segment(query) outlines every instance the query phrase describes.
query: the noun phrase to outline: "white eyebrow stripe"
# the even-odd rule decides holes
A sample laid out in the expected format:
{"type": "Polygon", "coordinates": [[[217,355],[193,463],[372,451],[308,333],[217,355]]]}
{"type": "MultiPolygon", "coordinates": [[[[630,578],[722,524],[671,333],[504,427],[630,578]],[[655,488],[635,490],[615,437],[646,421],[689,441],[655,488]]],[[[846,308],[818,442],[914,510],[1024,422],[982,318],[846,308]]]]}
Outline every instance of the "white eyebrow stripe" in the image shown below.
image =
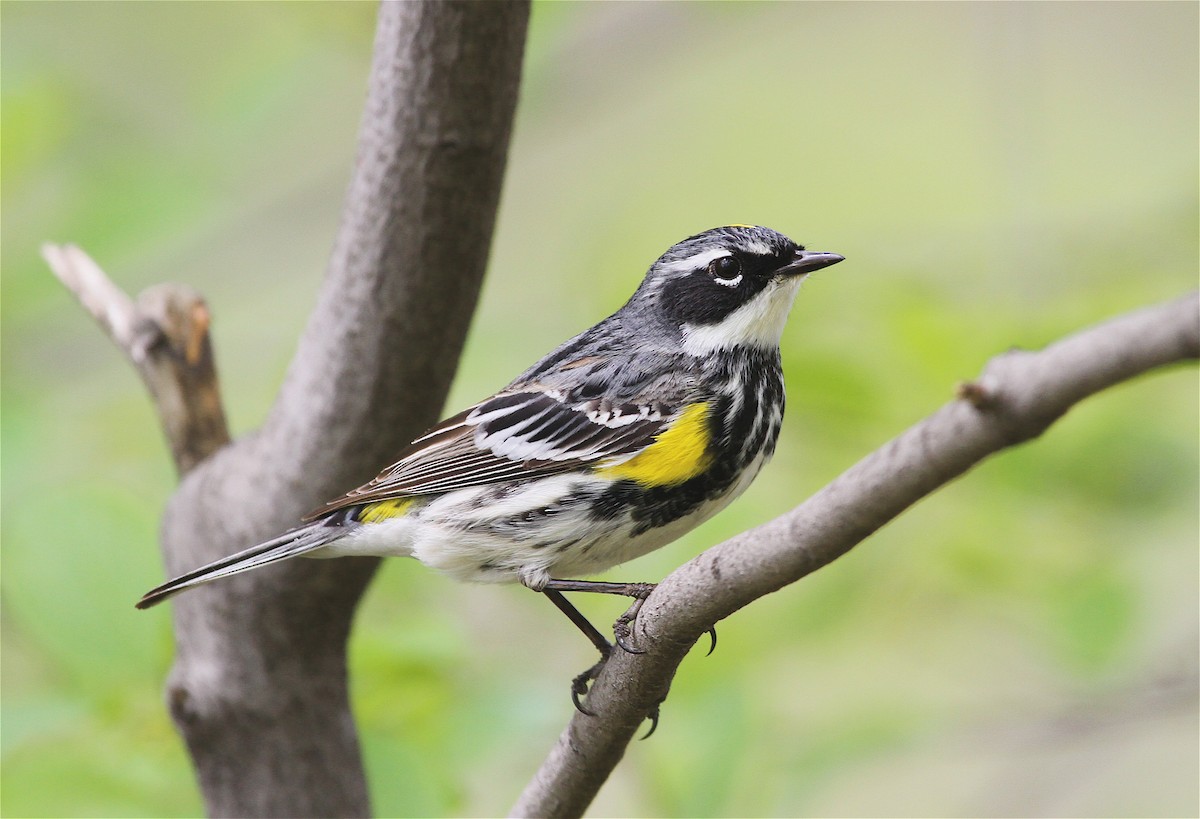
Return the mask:
{"type": "Polygon", "coordinates": [[[692,255],[683,259],[664,264],[660,269],[665,272],[672,273],[685,273],[705,266],[715,259],[732,255],[729,251],[723,248],[713,248],[692,255]]]}

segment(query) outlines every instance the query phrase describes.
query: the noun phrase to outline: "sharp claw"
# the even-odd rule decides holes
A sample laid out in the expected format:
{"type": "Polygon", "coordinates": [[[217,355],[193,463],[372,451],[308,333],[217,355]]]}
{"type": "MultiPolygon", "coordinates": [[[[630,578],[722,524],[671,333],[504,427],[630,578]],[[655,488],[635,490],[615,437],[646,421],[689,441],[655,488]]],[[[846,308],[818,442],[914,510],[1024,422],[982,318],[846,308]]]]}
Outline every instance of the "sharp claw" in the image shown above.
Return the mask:
{"type": "Polygon", "coordinates": [[[642,654],[646,651],[638,647],[631,642],[632,630],[630,622],[623,616],[615,622],[613,628],[615,644],[627,653],[634,654],[642,654]]]}
{"type": "Polygon", "coordinates": [[[632,635],[632,627],[644,602],[644,598],[639,597],[635,599],[629,608],[615,622],[613,628],[615,643],[628,653],[635,654],[641,654],[646,652],[631,643],[629,639],[632,635]]]}
{"type": "Polygon", "coordinates": [[[709,656],[714,652],[717,644],[717,633],[714,625],[709,628],[707,632],[711,639],[710,647],[705,656],[709,656]]]}
{"type": "Polygon", "coordinates": [[[586,697],[589,692],[589,682],[597,677],[607,658],[605,653],[598,662],[574,678],[571,685],[571,699],[577,711],[591,718],[597,715],[585,706],[581,698],[586,697]]]}
{"type": "Polygon", "coordinates": [[[618,646],[626,652],[632,654],[644,654],[645,650],[638,647],[628,642],[628,634],[618,634],[615,639],[618,646]]]}
{"type": "Polygon", "coordinates": [[[654,733],[657,728],[659,720],[660,706],[656,705],[647,717],[651,722],[650,729],[641,737],[639,741],[643,741],[649,738],[654,733]]]}
{"type": "MultiPolygon", "coordinates": [[[[589,710],[580,700],[580,696],[586,696],[587,692],[586,685],[583,686],[583,690],[581,690],[573,684],[571,694],[571,698],[574,706],[578,712],[590,717],[596,717],[595,713],[589,710]]],[[[580,678],[576,678],[577,683],[580,678]]]]}

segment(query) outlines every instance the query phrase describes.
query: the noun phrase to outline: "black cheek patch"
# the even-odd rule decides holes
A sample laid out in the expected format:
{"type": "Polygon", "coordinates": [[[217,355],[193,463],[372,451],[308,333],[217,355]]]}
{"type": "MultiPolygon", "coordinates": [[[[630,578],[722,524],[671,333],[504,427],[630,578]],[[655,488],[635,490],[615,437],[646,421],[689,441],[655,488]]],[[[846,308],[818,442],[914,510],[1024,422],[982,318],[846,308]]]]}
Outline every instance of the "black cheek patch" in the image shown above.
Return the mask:
{"type": "Polygon", "coordinates": [[[739,307],[746,303],[762,286],[754,277],[745,276],[737,288],[719,284],[702,272],[674,280],[663,288],[662,302],[667,313],[677,324],[708,325],[717,324],[739,307]]]}

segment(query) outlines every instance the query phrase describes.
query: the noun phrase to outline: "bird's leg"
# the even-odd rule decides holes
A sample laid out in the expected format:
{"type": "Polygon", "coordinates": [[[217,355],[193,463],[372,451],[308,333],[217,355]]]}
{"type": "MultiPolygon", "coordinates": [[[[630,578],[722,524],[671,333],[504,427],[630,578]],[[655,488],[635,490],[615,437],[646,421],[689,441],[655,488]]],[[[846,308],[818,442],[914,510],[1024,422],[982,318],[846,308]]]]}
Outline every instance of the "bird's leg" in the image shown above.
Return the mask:
{"type": "MultiPolygon", "coordinates": [[[[568,580],[550,579],[542,591],[603,593],[632,597],[634,601],[627,611],[620,616],[613,626],[615,641],[626,652],[635,654],[644,653],[643,649],[637,648],[628,640],[632,635],[632,624],[636,619],[642,605],[657,586],[653,583],[623,583],[600,581],[568,580]]],[[[594,627],[572,606],[568,617],[599,647],[593,635],[597,633],[594,627]],[[580,624],[580,620],[587,624],[587,630],[580,624]]],[[[708,630],[711,641],[707,654],[711,654],[715,649],[717,640],[715,625],[708,630]]],[[[563,603],[555,602],[563,611],[563,604],[570,605],[558,594],[563,603]]],[[[602,648],[601,653],[606,654],[602,648]]]]}
{"type": "Polygon", "coordinates": [[[647,598],[657,585],[653,583],[622,583],[602,581],[570,580],[550,579],[543,588],[564,592],[582,592],[612,594],[642,599],[647,598]]]}
{"type": "MultiPolygon", "coordinates": [[[[564,613],[589,640],[605,658],[611,650],[612,646],[608,641],[563,595],[560,590],[548,585],[542,592],[564,613]]],[[[553,583],[557,581],[549,581],[553,583]]]]}
{"type": "MultiPolygon", "coordinates": [[[[582,698],[586,697],[590,684],[598,675],[611,653],[613,645],[564,597],[563,592],[585,592],[615,594],[634,598],[632,605],[618,618],[613,627],[615,643],[628,653],[637,654],[645,652],[629,642],[634,622],[645,600],[656,587],[654,583],[618,583],[599,581],[557,580],[551,579],[541,590],[593,644],[601,655],[599,661],[572,680],[571,691],[572,701],[577,710],[588,716],[596,716],[583,705],[582,698]]],[[[651,728],[642,738],[648,738],[657,727],[661,702],[646,716],[651,720],[651,728]]],[[[708,631],[711,637],[710,655],[715,648],[716,642],[715,626],[708,631]]]]}
{"type": "Polygon", "coordinates": [[[607,640],[563,595],[560,591],[546,587],[543,592],[576,626],[588,638],[601,654],[600,660],[572,680],[571,691],[572,702],[578,711],[589,716],[596,716],[584,706],[581,700],[588,692],[588,684],[595,679],[611,652],[612,646],[607,640]]]}
{"type": "Polygon", "coordinates": [[[652,583],[619,583],[600,581],[566,580],[557,580],[551,579],[545,589],[560,592],[584,592],[620,595],[634,598],[633,605],[615,621],[613,628],[615,643],[628,653],[644,653],[643,649],[638,648],[629,641],[632,631],[632,626],[644,601],[657,585],[652,583]]]}
{"type": "MultiPolygon", "coordinates": [[[[589,689],[589,683],[597,677],[612,651],[612,646],[596,628],[565,598],[560,590],[547,587],[542,591],[588,638],[601,654],[601,658],[593,665],[572,680],[571,691],[572,702],[578,711],[588,716],[596,716],[583,703],[582,698],[586,697],[589,689]]],[[[657,703],[647,716],[651,721],[651,728],[642,738],[648,738],[657,728],[661,703],[657,703]]],[[[636,618],[636,611],[641,605],[644,598],[639,597],[626,615],[636,618]]],[[[627,636],[628,626],[624,635],[615,627],[618,645],[623,636],[627,636]]],[[[574,583],[582,583],[586,581],[563,581],[569,584],[574,583]]],[[[653,584],[638,584],[646,586],[653,590],[653,584]]],[[[630,651],[628,647],[621,645],[625,650],[630,651]]]]}

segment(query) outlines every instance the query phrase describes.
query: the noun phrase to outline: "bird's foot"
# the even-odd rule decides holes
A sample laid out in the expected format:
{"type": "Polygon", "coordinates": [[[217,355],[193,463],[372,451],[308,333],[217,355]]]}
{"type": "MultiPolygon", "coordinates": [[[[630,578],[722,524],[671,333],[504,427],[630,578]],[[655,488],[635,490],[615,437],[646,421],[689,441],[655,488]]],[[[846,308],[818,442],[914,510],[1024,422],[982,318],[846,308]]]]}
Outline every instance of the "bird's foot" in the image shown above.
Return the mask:
{"type": "MultiPolygon", "coordinates": [[[[598,581],[551,580],[541,589],[589,639],[600,653],[600,659],[592,666],[575,677],[571,684],[571,700],[579,712],[588,716],[596,716],[585,704],[592,683],[596,679],[610,656],[614,645],[631,654],[642,654],[646,651],[633,643],[635,623],[641,607],[656,587],[654,583],[617,583],[598,581]],[[610,642],[565,599],[563,592],[585,592],[615,594],[633,598],[633,603],[613,624],[614,644],[610,642]]],[[[651,720],[651,728],[642,738],[648,738],[657,728],[663,696],[646,717],[651,720]]],[[[715,649],[717,637],[714,626],[707,631],[711,639],[708,655],[715,649]]]]}
{"type": "MultiPolygon", "coordinates": [[[[595,664],[578,675],[572,680],[571,689],[571,697],[574,707],[581,713],[590,717],[596,717],[595,713],[587,707],[586,700],[590,687],[590,683],[596,679],[611,653],[611,647],[609,652],[604,654],[595,664]]],[[[651,723],[649,730],[640,738],[643,740],[648,738],[656,731],[659,721],[661,704],[665,701],[665,694],[663,699],[654,705],[646,717],[651,723]]]]}

